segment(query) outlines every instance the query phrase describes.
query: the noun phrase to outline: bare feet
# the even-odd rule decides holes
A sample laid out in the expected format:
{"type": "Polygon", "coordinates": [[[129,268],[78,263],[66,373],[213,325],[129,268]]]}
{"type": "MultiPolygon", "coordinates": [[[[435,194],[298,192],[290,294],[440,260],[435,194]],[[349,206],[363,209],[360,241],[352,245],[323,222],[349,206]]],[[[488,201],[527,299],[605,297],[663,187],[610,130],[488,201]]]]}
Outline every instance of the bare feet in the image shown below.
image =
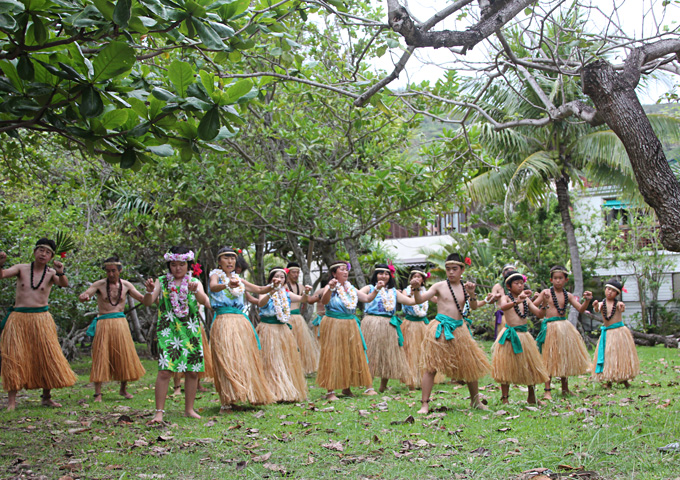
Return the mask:
{"type": "Polygon", "coordinates": [[[507,396],[501,396],[501,403],[504,404],[509,404],[509,397],[507,396]]]}
{"type": "Polygon", "coordinates": [[[471,399],[470,406],[477,409],[485,411],[489,410],[487,406],[483,404],[479,396],[480,395],[477,395],[471,399]]]}
{"type": "Polygon", "coordinates": [[[535,390],[533,386],[530,386],[528,390],[527,404],[528,403],[533,405],[537,404],[537,398],[536,400],[535,390]]]}
{"type": "Polygon", "coordinates": [[[562,397],[570,397],[576,395],[572,392],[567,388],[568,389],[563,389],[561,393],[562,397]]]}
{"type": "Polygon", "coordinates": [[[199,383],[197,389],[198,392],[202,392],[204,393],[209,391],[208,389],[199,383]]]}
{"type": "Polygon", "coordinates": [[[163,415],[165,411],[161,409],[157,409],[153,418],[147,422],[147,425],[160,424],[164,423],[163,422],[163,415]]]}
{"type": "Polygon", "coordinates": [[[417,414],[425,414],[429,413],[429,400],[425,400],[427,401],[422,401],[421,406],[421,407],[417,412],[417,414]]]}
{"type": "Polygon", "coordinates": [[[8,401],[7,410],[8,411],[14,411],[16,408],[16,402],[10,403],[8,401]]]}
{"type": "Polygon", "coordinates": [[[43,398],[41,404],[44,406],[53,407],[58,408],[63,406],[51,399],[51,397],[47,397],[49,398],[43,398]]]}
{"type": "Polygon", "coordinates": [[[219,413],[222,414],[227,414],[232,412],[232,408],[231,405],[224,405],[220,407],[219,413]]]}
{"type": "Polygon", "coordinates": [[[623,381],[622,384],[623,384],[626,389],[627,387],[627,389],[631,387],[630,383],[626,380],[627,381],[623,381]]]}
{"type": "Polygon", "coordinates": [[[365,395],[372,396],[378,395],[378,392],[374,391],[376,390],[372,388],[368,388],[364,393],[365,395]]]}
{"type": "Polygon", "coordinates": [[[325,397],[326,400],[333,401],[339,400],[339,399],[335,394],[334,392],[329,392],[325,397]]]}
{"type": "Polygon", "coordinates": [[[387,390],[387,386],[389,379],[387,378],[382,378],[381,381],[379,389],[379,392],[382,393],[386,391],[387,390]]]}
{"type": "Polygon", "coordinates": [[[200,419],[201,417],[199,414],[192,409],[191,410],[185,411],[184,416],[186,417],[200,419]]]}
{"type": "Polygon", "coordinates": [[[174,390],[172,395],[170,396],[176,396],[181,395],[181,386],[176,386],[178,387],[174,387],[174,390]]]}
{"type": "MultiPolygon", "coordinates": [[[[347,389],[343,389],[342,392],[343,395],[349,397],[353,397],[355,396],[352,392],[350,388],[345,388],[347,389]]],[[[333,392],[328,392],[331,393],[335,393],[333,392]]]]}
{"type": "Polygon", "coordinates": [[[546,400],[552,400],[551,391],[551,389],[544,389],[544,393],[543,398],[546,400]]]}
{"type": "Polygon", "coordinates": [[[612,382],[606,382],[603,385],[602,384],[603,388],[607,389],[611,389],[612,387],[612,382]]]}
{"type": "Polygon", "coordinates": [[[103,402],[102,401],[102,394],[100,393],[96,393],[92,396],[94,397],[94,402],[99,403],[103,402]]]}

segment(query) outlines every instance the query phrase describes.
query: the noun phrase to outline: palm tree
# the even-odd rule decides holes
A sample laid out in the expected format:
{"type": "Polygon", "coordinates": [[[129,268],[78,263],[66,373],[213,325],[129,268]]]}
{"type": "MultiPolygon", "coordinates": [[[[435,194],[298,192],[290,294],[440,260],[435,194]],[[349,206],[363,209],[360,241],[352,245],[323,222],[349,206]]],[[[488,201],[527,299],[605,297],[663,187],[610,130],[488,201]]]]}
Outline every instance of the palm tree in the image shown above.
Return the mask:
{"type": "MultiPolygon", "coordinates": [[[[472,201],[483,202],[503,201],[507,214],[515,203],[525,198],[534,206],[542,205],[550,194],[556,193],[560,214],[568,245],[575,294],[582,295],[584,283],[579,250],[571,214],[570,186],[583,186],[585,182],[615,186],[627,195],[641,200],[628,158],[622,144],[612,130],[595,129],[583,122],[555,120],[542,127],[523,126],[497,132],[479,116],[470,127],[470,134],[477,138],[491,164],[478,170],[468,185],[472,201]]],[[[507,83],[490,88],[482,97],[486,109],[500,122],[511,118],[540,118],[544,113],[536,106],[542,104],[536,90],[520,78],[505,75],[507,83]]],[[[538,80],[538,86],[556,107],[575,100],[588,101],[574,78],[560,75],[532,72],[538,80]]],[[[678,137],[678,119],[665,115],[655,115],[649,117],[660,138],[678,137]]],[[[563,19],[562,25],[570,22],[573,28],[578,28],[578,14],[574,13],[570,18],[563,19]]],[[[521,50],[525,48],[516,36],[512,49],[521,50]]],[[[467,86],[473,95],[480,86],[473,81],[467,86]]],[[[573,308],[569,317],[573,324],[577,322],[578,314],[573,308]]],[[[562,35],[565,29],[554,30],[547,35],[562,35]]],[[[517,52],[520,57],[528,52],[517,52]]]]}

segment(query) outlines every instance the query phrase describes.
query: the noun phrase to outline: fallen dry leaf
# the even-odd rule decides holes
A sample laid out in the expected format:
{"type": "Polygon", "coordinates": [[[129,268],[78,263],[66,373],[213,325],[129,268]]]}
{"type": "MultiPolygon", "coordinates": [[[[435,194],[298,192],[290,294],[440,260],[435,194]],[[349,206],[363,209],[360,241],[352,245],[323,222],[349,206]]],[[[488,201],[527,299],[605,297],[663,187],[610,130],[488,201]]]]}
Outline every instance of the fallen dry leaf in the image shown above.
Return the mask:
{"type": "Polygon", "coordinates": [[[277,464],[268,463],[264,463],[263,467],[270,470],[282,473],[283,475],[287,475],[287,471],[285,467],[277,464]]]}
{"type": "Polygon", "coordinates": [[[270,452],[267,453],[259,456],[257,456],[252,458],[252,461],[255,462],[259,463],[267,461],[271,457],[272,453],[270,452]]]}
{"type": "Polygon", "coordinates": [[[321,446],[330,450],[340,451],[340,452],[344,451],[344,448],[341,442],[335,442],[331,441],[331,442],[324,444],[321,446]]]}

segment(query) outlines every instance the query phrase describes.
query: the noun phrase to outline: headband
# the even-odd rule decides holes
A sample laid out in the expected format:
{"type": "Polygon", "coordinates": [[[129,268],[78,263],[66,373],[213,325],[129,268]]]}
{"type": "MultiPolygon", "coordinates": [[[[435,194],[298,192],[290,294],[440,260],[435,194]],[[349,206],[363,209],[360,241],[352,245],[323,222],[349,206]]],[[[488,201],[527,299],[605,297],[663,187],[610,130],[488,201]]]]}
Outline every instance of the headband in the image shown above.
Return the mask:
{"type": "Polygon", "coordinates": [[[279,271],[284,273],[284,275],[288,273],[283,267],[275,267],[270,270],[270,274],[274,273],[275,272],[279,271]]]}
{"type": "Polygon", "coordinates": [[[331,269],[338,267],[343,266],[347,267],[348,271],[351,270],[351,267],[349,263],[347,262],[336,262],[330,266],[330,270],[331,269]]]}
{"type": "Polygon", "coordinates": [[[122,266],[122,262],[110,261],[109,262],[105,262],[104,261],[103,266],[111,265],[122,266]]]}
{"type": "Polygon", "coordinates": [[[460,266],[465,267],[466,265],[465,263],[458,261],[454,260],[450,260],[445,262],[445,266],[457,265],[460,266]]]}
{"type": "Polygon", "coordinates": [[[513,279],[520,278],[524,281],[526,281],[526,279],[523,274],[522,274],[518,272],[516,273],[514,273],[508,276],[505,280],[506,285],[510,283],[512,283],[513,279]]]}
{"type": "Polygon", "coordinates": [[[562,272],[568,275],[571,273],[564,267],[553,267],[552,269],[551,267],[550,273],[558,272],[562,272]]]}
{"type": "Polygon", "coordinates": [[[374,269],[375,272],[384,272],[391,273],[391,270],[388,268],[379,267],[374,269]]]}
{"type": "Polygon", "coordinates": [[[173,253],[169,253],[169,252],[164,255],[164,259],[169,262],[172,261],[181,261],[186,262],[194,260],[194,252],[190,250],[188,253],[179,254],[173,253]]]}
{"type": "Polygon", "coordinates": [[[237,253],[234,251],[225,251],[227,252],[222,252],[222,253],[218,255],[217,259],[219,262],[220,257],[225,256],[232,256],[237,257],[237,253]]]}
{"type": "Polygon", "coordinates": [[[424,279],[426,279],[430,277],[430,274],[423,271],[414,269],[413,271],[412,269],[409,275],[409,280],[411,279],[414,274],[418,274],[422,275],[424,279]]]}
{"type": "Polygon", "coordinates": [[[611,284],[604,284],[605,288],[609,287],[610,288],[618,292],[618,294],[621,294],[621,290],[613,285],[611,284]]]}
{"type": "Polygon", "coordinates": [[[46,249],[50,251],[54,256],[55,254],[55,252],[49,245],[45,244],[39,244],[41,245],[37,245],[34,247],[34,251],[41,247],[46,249]]]}
{"type": "Polygon", "coordinates": [[[504,272],[509,269],[514,269],[517,267],[513,266],[515,265],[509,264],[502,268],[502,272],[504,272]]]}
{"type": "Polygon", "coordinates": [[[298,270],[299,272],[300,268],[301,267],[294,266],[290,267],[288,269],[289,273],[291,271],[298,270]]]}

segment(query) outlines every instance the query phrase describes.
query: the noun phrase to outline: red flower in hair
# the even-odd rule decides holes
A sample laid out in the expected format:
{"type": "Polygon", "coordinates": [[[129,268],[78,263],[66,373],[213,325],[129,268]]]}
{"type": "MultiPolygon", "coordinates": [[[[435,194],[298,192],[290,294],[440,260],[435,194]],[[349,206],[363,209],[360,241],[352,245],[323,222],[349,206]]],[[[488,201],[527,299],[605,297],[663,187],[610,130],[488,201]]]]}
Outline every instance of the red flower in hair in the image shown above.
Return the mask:
{"type": "Polygon", "coordinates": [[[470,266],[471,264],[471,259],[469,257],[465,257],[464,262],[466,265],[470,266]]]}
{"type": "Polygon", "coordinates": [[[284,271],[287,275],[289,273],[289,269],[288,268],[284,268],[284,271]]]}
{"type": "Polygon", "coordinates": [[[427,271],[426,278],[430,278],[431,275],[429,271],[428,273],[427,271]]]}
{"type": "Polygon", "coordinates": [[[64,251],[60,253],[60,256],[62,259],[66,257],[67,253],[67,252],[64,251]]]}
{"type": "Polygon", "coordinates": [[[622,291],[625,293],[628,293],[628,290],[624,287],[622,287],[622,291]]]}
{"type": "Polygon", "coordinates": [[[202,265],[198,263],[194,263],[193,266],[193,275],[197,277],[203,272],[201,266],[202,265]]]}
{"type": "Polygon", "coordinates": [[[396,271],[396,267],[395,269],[394,265],[390,264],[389,263],[388,268],[390,271],[392,275],[394,275],[396,271]]]}

